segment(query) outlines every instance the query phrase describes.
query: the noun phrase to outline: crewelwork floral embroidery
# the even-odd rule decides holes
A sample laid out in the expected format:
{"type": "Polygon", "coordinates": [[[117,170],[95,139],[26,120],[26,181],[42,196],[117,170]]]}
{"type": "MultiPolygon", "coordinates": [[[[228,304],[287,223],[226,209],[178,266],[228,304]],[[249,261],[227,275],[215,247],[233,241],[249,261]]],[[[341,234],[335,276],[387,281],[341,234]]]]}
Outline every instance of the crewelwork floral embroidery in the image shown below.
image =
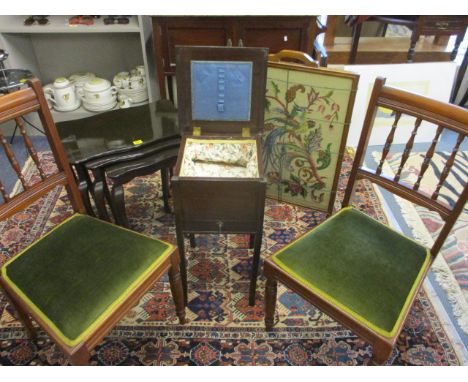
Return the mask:
{"type": "Polygon", "coordinates": [[[303,205],[326,204],[325,195],[331,190],[333,181],[332,160],[332,153],[337,152],[339,148],[330,137],[335,133],[341,134],[340,129],[344,120],[344,116],[338,101],[334,99],[334,89],[320,88],[269,78],[267,83],[265,123],[263,151],[263,161],[268,183],[267,195],[303,205]]]}

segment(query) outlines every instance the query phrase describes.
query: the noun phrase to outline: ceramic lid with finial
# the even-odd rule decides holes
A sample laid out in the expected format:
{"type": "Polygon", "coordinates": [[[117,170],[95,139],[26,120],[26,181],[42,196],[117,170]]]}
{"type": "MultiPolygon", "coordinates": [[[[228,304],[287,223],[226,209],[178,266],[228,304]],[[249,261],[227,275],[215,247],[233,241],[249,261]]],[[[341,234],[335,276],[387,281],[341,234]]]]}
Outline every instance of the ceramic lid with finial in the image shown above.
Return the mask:
{"type": "Polygon", "coordinates": [[[69,80],[67,78],[63,77],[59,77],[55,79],[53,85],[57,88],[63,88],[67,87],[71,84],[69,80]]]}
{"type": "Polygon", "coordinates": [[[111,83],[107,80],[102,78],[96,77],[87,81],[83,88],[84,90],[94,92],[100,92],[106,90],[111,87],[111,83]]]}

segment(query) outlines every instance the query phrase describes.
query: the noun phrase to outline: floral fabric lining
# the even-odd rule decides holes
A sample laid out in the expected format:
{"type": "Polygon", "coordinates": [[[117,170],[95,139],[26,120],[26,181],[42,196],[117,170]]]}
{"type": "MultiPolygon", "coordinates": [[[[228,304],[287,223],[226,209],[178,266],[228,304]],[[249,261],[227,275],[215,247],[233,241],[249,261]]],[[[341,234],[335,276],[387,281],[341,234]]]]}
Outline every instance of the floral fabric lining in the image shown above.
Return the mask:
{"type": "Polygon", "coordinates": [[[180,176],[199,177],[224,177],[247,178],[255,178],[259,176],[258,168],[256,140],[226,140],[190,139],[186,140],[184,155],[181,167],[180,176]]]}

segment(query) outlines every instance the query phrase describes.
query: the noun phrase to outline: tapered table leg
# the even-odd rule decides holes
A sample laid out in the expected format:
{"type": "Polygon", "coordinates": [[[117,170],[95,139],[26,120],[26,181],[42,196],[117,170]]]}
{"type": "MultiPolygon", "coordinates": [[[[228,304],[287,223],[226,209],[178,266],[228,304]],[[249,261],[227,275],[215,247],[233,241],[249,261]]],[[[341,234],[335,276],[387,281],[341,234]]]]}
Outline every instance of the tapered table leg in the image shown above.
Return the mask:
{"type": "Polygon", "coordinates": [[[259,266],[260,258],[260,252],[262,240],[262,232],[258,232],[255,234],[254,245],[254,251],[252,267],[251,274],[250,286],[249,295],[249,305],[254,307],[255,301],[256,287],[258,275],[259,266]]]}
{"type": "Polygon", "coordinates": [[[162,192],[163,196],[164,210],[167,214],[172,212],[169,204],[169,193],[170,195],[169,186],[169,181],[170,177],[168,168],[165,167],[160,170],[161,172],[162,192]]]}
{"type": "Polygon", "coordinates": [[[196,243],[195,236],[193,233],[190,233],[189,236],[189,240],[191,248],[195,248],[196,247],[196,243]]]}
{"type": "Polygon", "coordinates": [[[84,166],[84,164],[75,164],[74,166],[76,173],[78,188],[86,210],[86,213],[91,216],[96,216],[91,205],[91,203],[89,195],[91,184],[87,171],[84,166]]]}
{"type": "Polygon", "coordinates": [[[110,221],[109,215],[108,215],[106,207],[104,189],[105,175],[103,169],[98,169],[93,171],[94,179],[93,189],[92,190],[95,203],[99,218],[108,221],[110,221]]]}
{"type": "Polygon", "coordinates": [[[125,208],[124,193],[123,186],[118,184],[113,184],[111,191],[111,197],[113,206],[112,209],[116,215],[114,216],[116,224],[129,228],[129,223],[126,215],[125,208]]]}

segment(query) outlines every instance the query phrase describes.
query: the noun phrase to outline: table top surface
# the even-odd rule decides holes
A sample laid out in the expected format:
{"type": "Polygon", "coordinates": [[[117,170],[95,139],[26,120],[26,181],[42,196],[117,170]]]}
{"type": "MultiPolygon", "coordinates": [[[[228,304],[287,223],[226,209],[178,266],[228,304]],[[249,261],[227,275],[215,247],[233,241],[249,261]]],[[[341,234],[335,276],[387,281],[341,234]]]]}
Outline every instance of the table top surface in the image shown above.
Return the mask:
{"type": "Polygon", "coordinates": [[[153,143],[164,138],[180,136],[178,125],[177,111],[169,101],[161,100],[148,104],[124,109],[114,110],[81,119],[57,123],[57,129],[69,160],[73,164],[81,163],[104,155],[117,153],[142,144],[153,143]]]}

